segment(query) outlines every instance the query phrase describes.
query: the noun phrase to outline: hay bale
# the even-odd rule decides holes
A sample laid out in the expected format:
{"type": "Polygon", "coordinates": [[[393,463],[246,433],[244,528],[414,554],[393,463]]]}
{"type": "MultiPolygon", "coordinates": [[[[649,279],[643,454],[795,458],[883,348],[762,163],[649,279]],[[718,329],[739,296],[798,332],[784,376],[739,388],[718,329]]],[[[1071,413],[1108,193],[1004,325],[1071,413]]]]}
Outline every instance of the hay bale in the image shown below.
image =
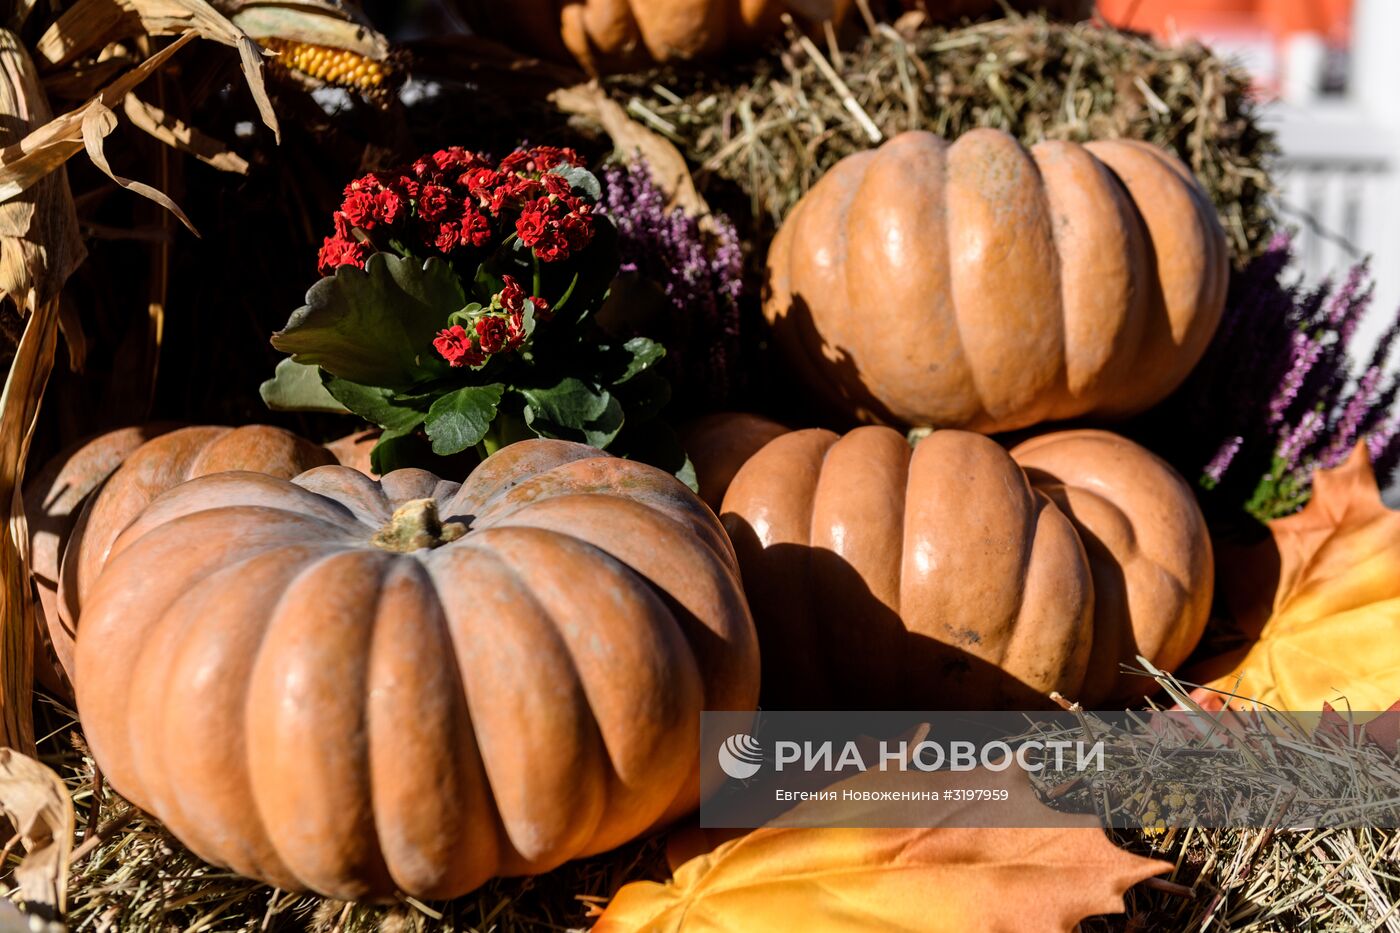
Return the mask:
{"type": "Polygon", "coordinates": [[[1277,149],[1271,135],[1258,126],[1247,73],[1197,44],[1165,47],[1145,36],[1118,31],[1096,23],[1063,24],[1038,15],[1012,15],[1000,20],[948,28],[902,20],[898,26],[872,23],[857,44],[845,49],[823,48],[799,35],[779,55],[720,70],[670,68],[607,79],[606,89],[633,117],[675,141],[695,167],[696,181],[710,198],[720,180],[734,184],[748,200],[756,238],[765,239],[809,187],[838,159],[908,129],[926,129],[951,138],[978,126],[1003,128],[1028,144],[1047,139],[1086,140],[1117,136],[1150,141],[1172,149],[1195,171],[1217,207],[1238,264],[1265,249],[1272,230],[1270,162],[1277,149]]]}

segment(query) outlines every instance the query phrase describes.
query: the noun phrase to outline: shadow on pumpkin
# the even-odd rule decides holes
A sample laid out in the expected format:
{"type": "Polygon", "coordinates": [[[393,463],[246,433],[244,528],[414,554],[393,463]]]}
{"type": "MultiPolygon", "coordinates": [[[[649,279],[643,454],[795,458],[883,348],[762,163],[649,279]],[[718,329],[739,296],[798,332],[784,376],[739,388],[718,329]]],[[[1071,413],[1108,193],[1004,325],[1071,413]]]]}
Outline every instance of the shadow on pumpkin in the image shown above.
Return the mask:
{"type": "MultiPolygon", "coordinates": [[[[789,394],[793,387],[803,391],[805,406],[818,409],[826,422],[845,430],[864,423],[901,424],[869,391],[852,391],[853,386],[865,387],[865,381],[853,356],[844,347],[834,347],[825,342],[814,322],[810,306],[801,295],[792,295],[790,304],[772,325],[786,367],[797,377],[795,386],[784,387],[789,394]]],[[[769,294],[769,286],[765,282],[764,293],[769,294]]]]}
{"type": "Polygon", "coordinates": [[[936,710],[1045,709],[1051,706],[1048,696],[965,649],[976,644],[980,636],[974,632],[959,633],[966,643],[963,647],[907,630],[900,617],[873,594],[857,570],[831,550],[785,543],[763,548],[753,528],[737,515],[729,512],[721,518],[745,566],[744,584],[759,637],[762,670],[761,704],[765,709],[860,710],[936,710]]]}

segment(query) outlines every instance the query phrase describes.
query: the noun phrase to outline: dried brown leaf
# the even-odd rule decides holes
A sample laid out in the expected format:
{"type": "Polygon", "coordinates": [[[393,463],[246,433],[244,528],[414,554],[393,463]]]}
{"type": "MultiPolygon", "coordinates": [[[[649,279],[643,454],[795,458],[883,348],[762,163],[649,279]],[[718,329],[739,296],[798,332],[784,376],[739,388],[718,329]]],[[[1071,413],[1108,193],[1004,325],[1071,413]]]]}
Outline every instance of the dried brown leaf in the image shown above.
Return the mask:
{"type": "Polygon", "coordinates": [[[81,129],[84,146],[91,161],[103,172],[121,187],[151,199],[171,212],[194,234],[199,233],[181,208],[163,192],[153,186],[118,175],[111,167],[105,155],[102,141],[117,127],[117,117],[108,107],[100,105],[89,108],[83,119],[81,129]]]}
{"type": "Polygon", "coordinates": [[[676,147],[663,137],[634,120],[593,81],[561,89],[552,94],[550,99],[562,111],[597,121],[609,135],[617,151],[627,157],[640,156],[657,184],[669,196],[670,206],[681,208],[693,216],[703,218],[709,215],[709,207],[696,188],[684,158],[676,147]]]}
{"type": "Polygon", "coordinates": [[[145,33],[154,36],[180,35],[191,29],[201,37],[237,49],[246,81],[264,122],[280,141],[280,128],[264,83],[262,51],[251,37],[205,0],[77,0],[44,34],[36,44],[36,56],[49,65],[59,66],[103,47],[113,40],[145,33]]]}
{"type": "Polygon", "coordinates": [[[16,829],[25,850],[25,856],[15,871],[22,899],[30,907],[43,906],[62,916],[67,907],[68,865],[72,848],[75,818],[72,801],[63,782],[54,771],[34,759],[8,748],[0,748],[0,807],[16,829]]]}
{"type": "Polygon", "coordinates": [[[126,38],[139,34],[141,30],[140,19],[131,8],[120,0],[78,0],[54,21],[35,43],[33,49],[34,58],[43,64],[47,70],[64,66],[81,56],[94,53],[117,39],[126,38]]]}
{"type": "Polygon", "coordinates": [[[133,93],[124,98],[124,113],[133,125],[169,146],[188,153],[216,169],[238,174],[247,174],[248,162],[222,142],[187,124],[178,117],[167,113],[160,108],[142,100],[133,93]]]}
{"type": "Polygon", "coordinates": [[[265,124],[273,131],[275,139],[280,143],[280,128],[265,86],[262,49],[244,31],[204,0],[121,0],[139,15],[143,25],[152,35],[172,35],[193,28],[201,37],[237,48],[244,77],[265,124]]]}
{"type": "Polygon", "coordinates": [[[355,16],[355,11],[343,6],[314,0],[244,0],[230,14],[231,21],[254,39],[276,38],[348,50],[376,61],[385,61],[390,50],[389,41],[374,29],[368,21],[355,16]]]}
{"type": "MultiPolygon", "coordinates": [[[[61,169],[46,176],[18,197],[0,204],[0,293],[10,296],[20,313],[54,299],[73,270],[82,262],[86,254],[78,228],[76,213],[65,173],[61,169]]],[[[7,147],[53,118],[33,64],[20,40],[12,33],[0,29],[0,144],[7,147]]]]}
{"type": "Polygon", "coordinates": [[[110,110],[147,77],[162,66],[166,61],[195,36],[195,32],[188,32],[110,84],[85,104],[49,121],[17,142],[0,149],[0,203],[14,199],[84,148],[84,121],[88,114],[99,109],[110,110]]]}

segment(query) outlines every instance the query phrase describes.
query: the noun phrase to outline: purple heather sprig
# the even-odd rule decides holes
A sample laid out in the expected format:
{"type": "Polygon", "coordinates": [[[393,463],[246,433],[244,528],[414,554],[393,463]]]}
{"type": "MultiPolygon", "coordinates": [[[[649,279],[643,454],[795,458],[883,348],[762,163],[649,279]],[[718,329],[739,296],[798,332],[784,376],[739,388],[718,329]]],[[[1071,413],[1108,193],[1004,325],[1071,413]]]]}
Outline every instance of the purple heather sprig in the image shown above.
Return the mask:
{"type": "Polygon", "coordinates": [[[738,388],[735,383],[740,334],[739,300],[743,292],[742,259],[737,231],[724,215],[711,215],[705,225],[682,209],[668,207],[668,200],[643,162],[635,161],[626,167],[609,166],[601,173],[606,195],[600,209],[612,217],[618,230],[622,272],[632,272],[662,288],[671,312],[653,336],[667,345],[667,365],[678,394],[695,403],[714,405],[730,401],[738,388]]]}
{"type": "Polygon", "coordinates": [[[1290,236],[1279,235],[1266,252],[1233,278],[1227,308],[1216,336],[1200,366],[1180,391],[1141,429],[1145,439],[1162,438],[1156,445],[1186,471],[1195,473],[1216,499],[1237,501],[1257,517],[1267,519],[1292,512],[1307,500],[1314,470],[1338,465],[1360,439],[1368,444],[1380,483],[1386,484],[1400,459],[1400,422],[1390,414],[1400,392],[1400,377],[1391,366],[1390,355],[1400,336],[1399,313],[1365,364],[1355,359],[1353,341],[1374,292],[1367,263],[1353,265],[1339,287],[1327,282],[1312,289],[1287,279],[1293,250],[1290,236]]]}

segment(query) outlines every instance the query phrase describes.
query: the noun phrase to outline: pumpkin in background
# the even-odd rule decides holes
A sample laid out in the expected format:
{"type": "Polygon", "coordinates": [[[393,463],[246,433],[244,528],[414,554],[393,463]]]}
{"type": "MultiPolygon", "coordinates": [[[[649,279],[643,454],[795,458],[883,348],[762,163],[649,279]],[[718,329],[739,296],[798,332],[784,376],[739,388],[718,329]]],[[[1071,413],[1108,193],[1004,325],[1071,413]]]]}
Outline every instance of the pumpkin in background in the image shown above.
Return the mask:
{"type": "Polygon", "coordinates": [[[1045,433],[1020,444],[1009,451],[1035,490],[1045,495],[1071,520],[1085,548],[1095,590],[1095,631],[1083,695],[1094,702],[1126,702],[1157,691],[1151,679],[1121,673],[1120,664],[1136,667],[1138,654],[1169,671],[1185,662],[1202,637],[1213,599],[1214,557],[1207,527],[1191,490],[1179,474],[1161,459],[1119,435],[1095,429],[1045,433]]]}
{"type": "Polygon", "coordinates": [[[773,439],[788,432],[788,427],[757,414],[730,412],[720,412],[702,416],[684,426],[679,433],[681,442],[695,469],[700,498],[715,511],[719,511],[724,495],[736,473],[751,456],[773,439]]]}
{"type": "Polygon", "coordinates": [[[238,428],[203,426],[177,428],[164,424],[119,429],[84,442],[54,458],[25,488],[25,508],[29,525],[31,558],[30,565],[44,630],[39,639],[48,642],[58,666],[45,654],[35,670],[40,682],[60,694],[66,694],[73,670],[73,636],[84,591],[96,576],[116,535],[157,495],[190,478],[224,470],[250,470],[290,478],[312,467],[335,462],[325,449],[280,428],[257,425],[238,428]]]}
{"type": "Polygon", "coordinates": [[[59,627],[58,602],[59,570],[65,545],[86,501],[137,447],[172,429],[172,425],[156,424],[119,429],[78,442],[53,457],[24,487],[24,506],[28,528],[30,577],[35,590],[38,625],[35,634],[34,671],[36,679],[51,692],[65,698],[72,694],[66,675],[67,666],[58,661],[58,643],[62,644],[71,660],[71,634],[59,627]]]}
{"type": "Polygon", "coordinates": [[[926,132],[906,132],[874,150],[849,156],[832,168],[793,209],[771,245],[764,312],[794,369],[835,408],[862,421],[998,432],[1078,416],[1121,417],[1143,411],[1176,389],[1204,353],[1223,312],[1229,267],[1225,236],[1207,197],[1181,162],[1157,147],[1137,141],[1043,142],[1027,150],[1002,131],[979,128],[950,143],[926,132]]]}
{"type": "MultiPolygon", "coordinates": [[[[842,24],[857,9],[851,0],[563,0],[457,0],[457,6],[474,32],[559,63],[574,62],[593,74],[643,69],[660,62],[708,58],[737,50],[750,50],[783,35],[783,13],[791,13],[797,22],[815,26],[827,21],[842,24]]],[[[951,22],[960,18],[1000,14],[1004,8],[998,0],[902,0],[893,7],[921,11],[933,19],[951,22]]],[[[1093,5],[1087,0],[1012,0],[1010,7],[1024,10],[1045,9],[1070,19],[1087,17],[1093,5]]]]}
{"type": "Polygon", "coordinates": [[[758,648],[732,550],[716,517],[674,476],[579,444],[537,439],[510,445],[485,461],[460,487],[421,470],[398,470],[377,481],[341,465],[313,469],[291,481],[254,473],[212,474],[181,485],[156,500],[122,533],[86,602],[78,637],[77,704],[93,754],[115,789],[158,818],[202,858],[288,890],[309,889],[344,900],[402,892],[433,899],[460,895],[493,876],[544,872],[571,858],[610,849],[696,806],[699,790],[698,728],[703,709],[752,709],[758,690],[758,648]]]}
{"type": "Polygon", "coordinates": [[[1117,667],[1141,654],[1165,669],[1181,663],[1199,639],[1210,607],[1213,573],[1206,526],[1188,487],[1165,463],[1135,444],[1107,432],[1079,431],[1036,438],[1010,454],[983,435],[953,430],[934,432],[911,449],[903,435],[885,427],[863,427],[842,437],[825,430],[798,431],[772,440],[740,469],[724,500],[721,517],[737,552],[763,650],[764,705],[780,708],[1042,708],[1052,690],[1089,705],[1125,699],[1141,685],[1119,675],[1117,667]]]}

